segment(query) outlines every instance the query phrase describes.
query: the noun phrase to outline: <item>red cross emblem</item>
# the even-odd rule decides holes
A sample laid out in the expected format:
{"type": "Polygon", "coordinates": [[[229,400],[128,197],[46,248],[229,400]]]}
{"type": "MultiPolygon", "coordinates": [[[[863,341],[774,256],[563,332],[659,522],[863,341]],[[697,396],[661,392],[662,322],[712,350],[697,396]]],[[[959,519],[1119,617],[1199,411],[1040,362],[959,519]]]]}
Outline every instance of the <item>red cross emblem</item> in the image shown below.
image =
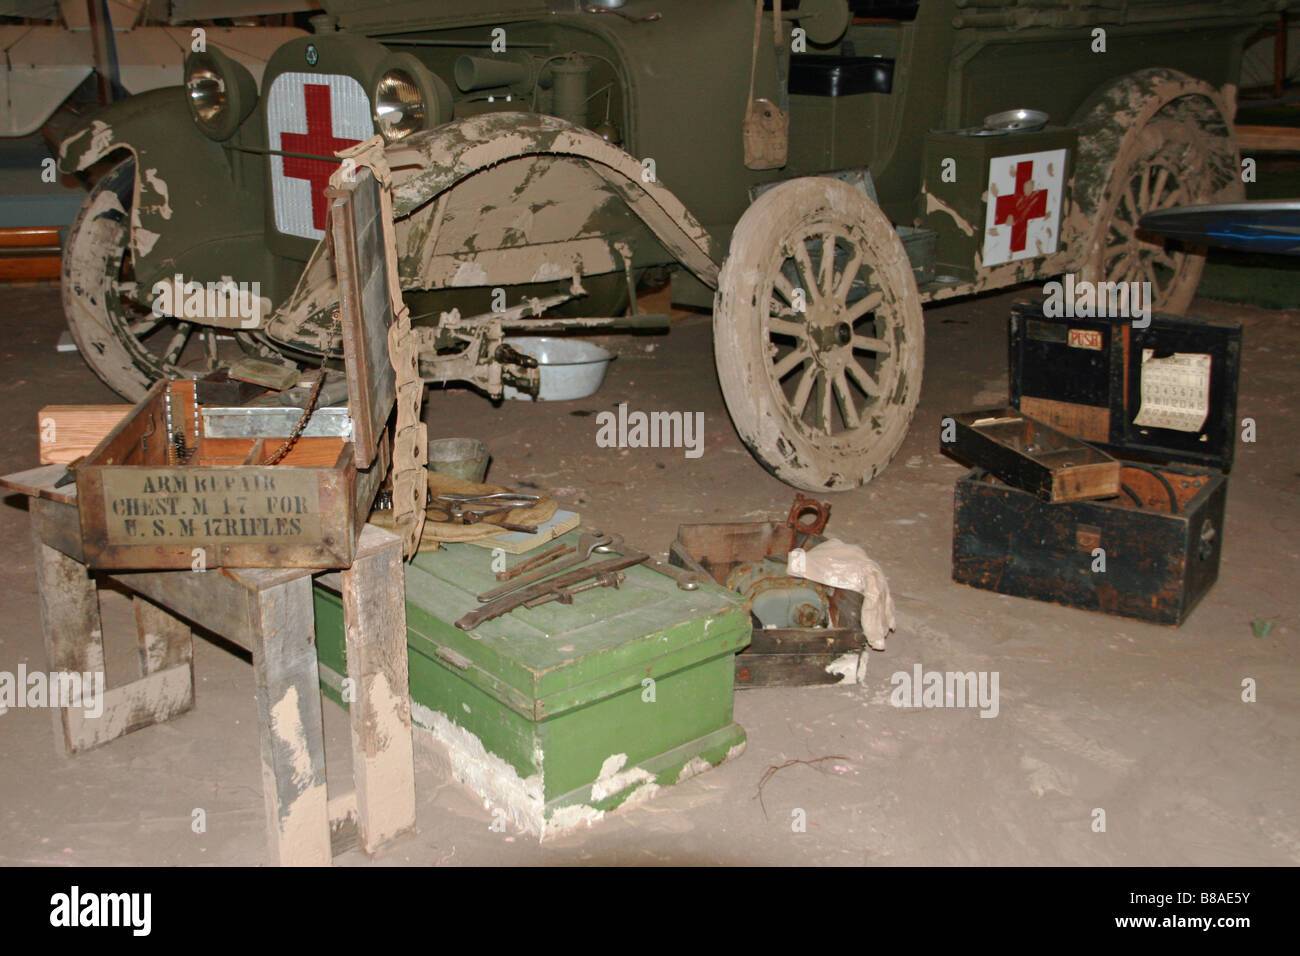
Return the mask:
{"type": "MultiPolygon", "coordinates": [[[[354,139],[336,138],[333,134],[333,121],[329,86],[322,84],[304,84],[306,110],[307,132],[303,134],[284,132],[281,137],[281,149],[286,152],[331,156],[336,152],[361,141],[354,139]]],[[[336,163],[285,155],[283,159],[284,175],[289,178],[304,179],[309,182],[312,200],[312,220],[316,229],[325,230],[327,215],[327,207],[324,192],[336,163]]]]}
{"type": "Polygon", "coordinates": [[[1033,160],[1017,162],[1015,177],[1015,188],[1014,193],[996,198],[995,224],[1000,225],[1009,221],[1012,223],[1010,248],[1013,253],[1026,249],[1028,224],[1030,220],[1046,217],[1048,192],[1042,189],[1029,191],[1029,183],[1033,170],[1033,160]]]}

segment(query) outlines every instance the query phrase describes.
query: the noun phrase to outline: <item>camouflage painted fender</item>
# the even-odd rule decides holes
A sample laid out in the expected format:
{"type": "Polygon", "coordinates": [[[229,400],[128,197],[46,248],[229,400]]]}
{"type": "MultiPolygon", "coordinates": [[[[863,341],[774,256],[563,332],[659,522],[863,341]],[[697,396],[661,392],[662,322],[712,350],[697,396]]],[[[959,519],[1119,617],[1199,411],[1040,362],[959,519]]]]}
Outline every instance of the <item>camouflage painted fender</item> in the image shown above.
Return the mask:
{"type": "Polygon", "coordinates": [[[158,89],[113,103],[95,112],[87,126],[61,143],[59,165],[64,173],[82,172],[110,154],[124,150],[135,156],[135,174],[129,243],[139,288],[149,290],[155,281],[180,271],[188,280],[219,281],[235,261],[242,265],[237,281],[258,281],[269,287],[271,268],[263,228],[261,198],[235,184],[222,147],[195,128],[183,87],[158,89]],[[173,193],[168,184],[172,181],[184,185],[173,193]]]}
{"type": "MultiPolygon", "coordinates": [[[[1233,201],[1245,197],[1240,174],[1240,155],[1232,125],[1236,92],[1230,87],[1220,92],[1204,82],[1172,69],[1154,68],[1129,75],[1101,88],[1080,107],[1071,121],[1080,134],[1073,186],[1073,207],[1062,233],[1082,278],[1094,281],[1121,278],[1107,251],[1127,225],[1127,202],[1189,204],[1233,201]],[[1177,185],[1161,181],[1157,172],[1147,184],[1144,169],[1157,167],[1166,157],[1177,171],[1177,185]],[[1146,194],[1157,181],[1168,188],[1164,197],[1146,194]],[[1135,176],[1138,186],[1130,200],[1124,197],[1125,187],[1135,176]]],[[[1203,266],[1203,256],[1194,253],[1174,255],[1151,244],[1151,254],[1167,264],[1168,281],[1154,307],[1181,312],[1191,300],[1203,266]]]]}
{"type": "Polygon", "coordinates": [[[522,283],[571,278],[575,264],[584,275],[623,269],[624,252],[616,244],[634,237],[626,212],[631,210],[669,254],[709,286],[716,287],[721,253],[704,227],[654,175],[653,168],[593,134],[554,116],[528,113],[492,113],[448,124],[389,148],[404,286],[420,288],[522,283]]]}
{"type": "MultiPolygon", "coordinates": [[[[650,176],[644,163],[591,133],[553,116],[527,113],[493,113],[454,121],[391,146],[385,151],[392,176],[400,279],[404,290],[524,285],[620,271],[630,264],[681,263],[710,287],[716,287],[721,255],[711,236],[673,193],[650,176]]],[[[338,293],[323,245],[315,251],[290,298],[265,327],[272,340],[315,351],[327,348],[332,326],[329,316],[338,293]]]]}

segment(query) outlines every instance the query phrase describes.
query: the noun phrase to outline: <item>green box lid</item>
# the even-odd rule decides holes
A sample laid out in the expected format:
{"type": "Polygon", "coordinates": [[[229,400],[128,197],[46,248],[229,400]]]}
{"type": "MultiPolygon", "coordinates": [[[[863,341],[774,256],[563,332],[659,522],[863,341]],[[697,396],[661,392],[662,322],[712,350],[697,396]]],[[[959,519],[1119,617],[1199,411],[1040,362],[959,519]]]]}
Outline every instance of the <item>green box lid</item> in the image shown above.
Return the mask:
{"type": "MultiPolygon", "coordinates": [[[[437,552],[422,552],[406,566],[408,640],[412,650],[439,661],[516,711],[537,721],[584,705],[717,656],[740,651],[750,643],[750,619],[740,596],[709,581],[693,591],[681,591],[671,579],[642,566],[630,567],[621,588],[595,588],[576,595],[572,606],[554,602],[531,609],[519,609],[466,632],[455,627],[454,620],[480,605],[475,596],[498,585],[491,567],[492,551],[475,545],[452,544],[437,552]]],[[[576,546],[581,533],[575,530],[555,540],[576,546]]]]}

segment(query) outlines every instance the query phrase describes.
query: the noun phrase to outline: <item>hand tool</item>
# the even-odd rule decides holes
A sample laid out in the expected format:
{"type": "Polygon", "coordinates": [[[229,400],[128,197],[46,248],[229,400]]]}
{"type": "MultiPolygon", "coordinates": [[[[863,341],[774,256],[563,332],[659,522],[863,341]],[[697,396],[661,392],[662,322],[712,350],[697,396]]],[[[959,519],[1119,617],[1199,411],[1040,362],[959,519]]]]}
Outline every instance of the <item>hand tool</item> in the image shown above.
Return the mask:
{"type": "Polygon", "coordinates": [[[487,523],[501,529],[529,534],[536,534],[538,530],[537,526],[503,521],[485,521],[489,518],[510,513],[513,508],[528,503],[521,502],[513,504],[487,508],[466,508],[460,503],[433,504],[428,507],[428,520],[442,523],[468,525],[480,523],[487,523]],[[445,518],[436,517],[437,514],[447,515],[445,518]]]}
{"type": "Polygon", "coordinates": [[[522,500],[510,500],[486,501],[481,504],[475,503],[476,499],[464,500],[450,500],[439,494],[438,501],[447,503],[443,504],[434,503],[432,507],[447,513],[454,519],[460,518],[465,515],[478,515],[483,516],[504,513],[516,508],[528,507],[535,502],[522,500]]]}
{"type": "Polygon", "coordinates": [[[540,554],[519,563],[505,570],[496,573],[496,580],[501,581],[511,580],[519,575],[555,560],[566,554],[573,553],[575,549],[571,546],[565,545],[558,545],[540,554]]]}
{"type": "Polygon", "coordinates": [[[611,587],[618,589],[626,578],[625,574],[621,572],[607,572],[592,580],[567,588],[557,588],[544,595],[526,602],[523,606],[531,609],[553,601],[568,605],[573,603],[573,595],[588,590],[604,587],[611,587]]]}
{"type": "Polygon", "coordinates": [[[481,603],[488,603],[557,573],[576,566],[587,560],[599,545],[621,546],[623,536],[617,535],[612,536],[593,531],[580,537],[576,553],[553,564],[548,565],[523,575],[512,581],[478,595],[477,600],[481,603]]]}
{"type": "Polygon", "coordinates": [[[510,503],[509,506],[516,507],[523,506],[534,503],[540,500],[540,496],[508,492],[500,492],[488,494],[460,494],[446,493],[437,495],[438,500],[461,503],[472,503],[488,501],[498,501],[503,504],[510,503]]]}
{"type": "MultiPolygon", "coordinates": [[[[698,589],[702,580],[702,576],[696,572],[682,568],[678,568],[658,559],[652,558],[647,554],[641,563],[649,569],[673,580],[679,589],[691,591],[698,589]]],[[[611,544],[598,546],[595,550],[603,553],[618,552],[618,548],[611,544]]]]}
{"type": "Polygon", "coordinates": [[[640,563],[646,555],[639,553],[619,557],[595,564],[577,568],[506,594],[463,616],[454,623],[460,629],[469,631],[483,623],[506,614],[542,597],[562,591],[589,579],[598,578],[640,563]]]}
{"type": "Polygon", "coordinates": [[[53,483],[53,488],[61,488],[75,481],[76,477],[75,470],[84,460],[86,456],[83,455],[68,463],[67,463],[65,472],[53,483]]]}

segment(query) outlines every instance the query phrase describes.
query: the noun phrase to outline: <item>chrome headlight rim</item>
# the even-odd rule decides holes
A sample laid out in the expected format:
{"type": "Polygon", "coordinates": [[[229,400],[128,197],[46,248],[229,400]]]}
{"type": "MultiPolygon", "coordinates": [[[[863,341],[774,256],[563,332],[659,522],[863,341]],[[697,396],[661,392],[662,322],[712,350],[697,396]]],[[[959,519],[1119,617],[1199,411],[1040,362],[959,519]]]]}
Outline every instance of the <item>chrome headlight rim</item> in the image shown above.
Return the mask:
{"type": "Polygon", "coordinates": [[[397,142],[426,127],[427,107],[424,95],[416,78],[406,68],[394,67],[382,73],[376,83],[372,98],[374,123],[387,142],[397,142]]]}
{"type": "Polygon", "coordinates": [[[372,118],[376,129],[388,143],[399,142],[418,132],[436,127],[450,119],[451,105],[449,88],[413,55],[408,53],[396,53],[385,58],[376,71],[371,87],[372,118]],[[398,109],[404,114],[395,122],[388,118],[398,109]]]}
{"type": "Polygon", "coordinates": [[[257,98],[256,87],[251,75],[245,67],[216,48],[210,48],[200,53],[191,53],[185,60],[184,77],[187,102],[196,124],[202,132],[210,138],[219,141],[229,139],[252,110],[257,98]]]}
{"type": "Polygon", "coordinates": [[[187,76],[185,82],[191,110],[200,125],[210,128],[215,128],[221,125],[221,119],[229,109],[229,100],[225,78],[207,62],[201,62],[193,65],[187,76]]]}

